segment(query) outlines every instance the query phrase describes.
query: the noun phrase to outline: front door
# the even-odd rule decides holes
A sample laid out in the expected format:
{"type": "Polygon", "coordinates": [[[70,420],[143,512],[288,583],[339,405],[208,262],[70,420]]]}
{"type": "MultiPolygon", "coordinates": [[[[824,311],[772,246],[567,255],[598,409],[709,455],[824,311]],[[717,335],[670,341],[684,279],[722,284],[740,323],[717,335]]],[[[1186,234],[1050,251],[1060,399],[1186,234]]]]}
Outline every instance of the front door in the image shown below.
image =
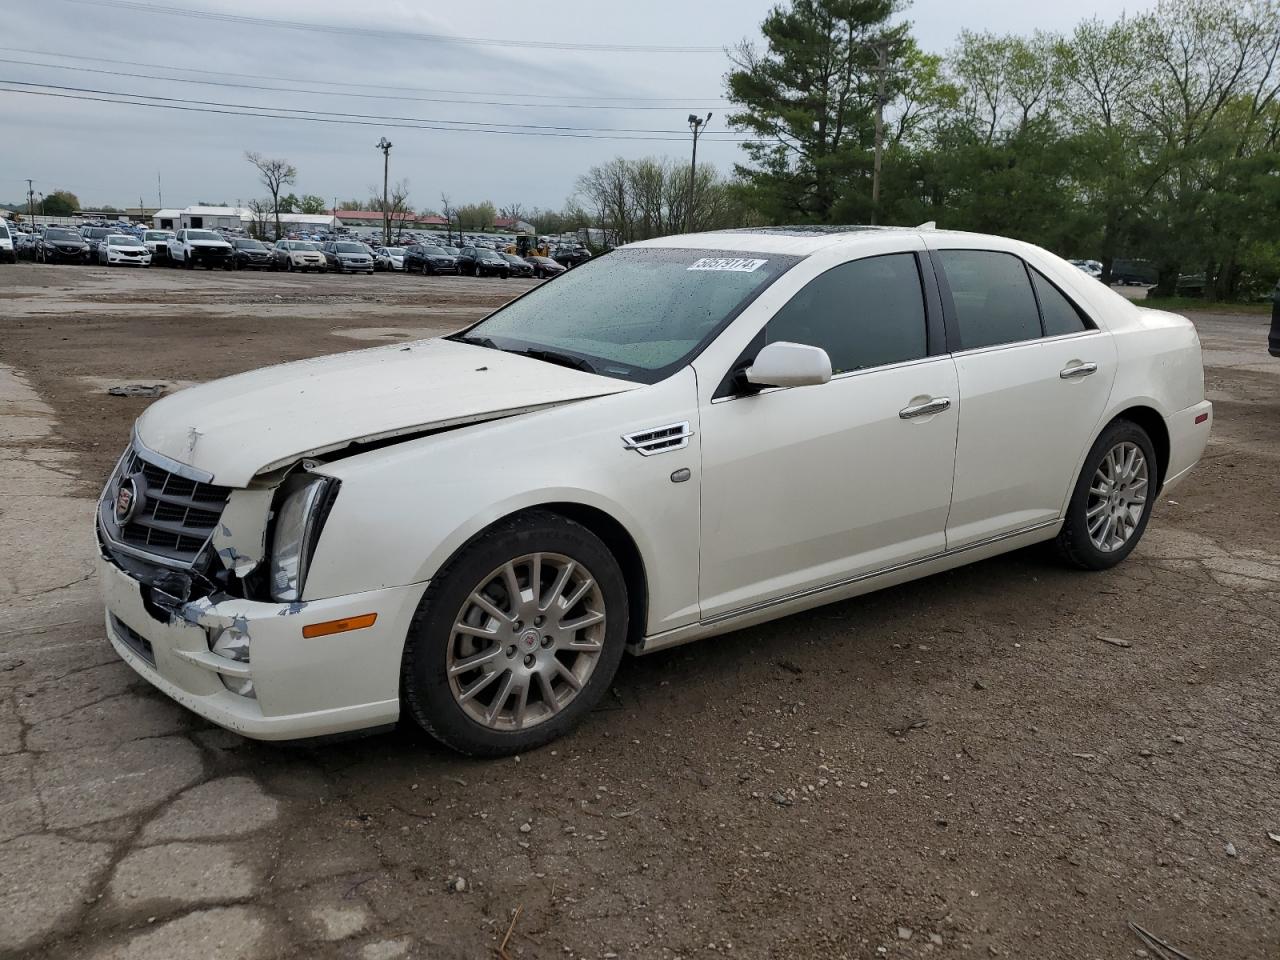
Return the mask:
{"type": "Polygon", "coordinates": [[[703,454],[700,583],[701,613],[704,620],[759,602],[817,589],[944,550],[957,428],[957,376],[950,355],[930,355],[921,274],[914,253],[898,253],[844,262],[813,279],[772,317],[755,344],[787,340],[822,347],[832,360],[833,378],[830,383],[712,399],[700,409],[703,454]]]}

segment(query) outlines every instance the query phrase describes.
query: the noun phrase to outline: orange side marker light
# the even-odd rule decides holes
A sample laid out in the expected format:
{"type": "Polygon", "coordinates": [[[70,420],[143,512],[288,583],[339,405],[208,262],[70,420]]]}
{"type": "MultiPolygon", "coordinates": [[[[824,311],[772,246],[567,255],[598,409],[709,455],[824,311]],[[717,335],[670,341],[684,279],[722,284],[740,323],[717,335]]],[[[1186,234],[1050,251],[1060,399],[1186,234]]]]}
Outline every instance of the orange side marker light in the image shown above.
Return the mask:
{"type": "Polygon", "coordinates": [[[372,626],[378,617],[375,612],[361,615],[308,625],[303,628],[303,637],[309,639],[362,629],[372,626]]]}

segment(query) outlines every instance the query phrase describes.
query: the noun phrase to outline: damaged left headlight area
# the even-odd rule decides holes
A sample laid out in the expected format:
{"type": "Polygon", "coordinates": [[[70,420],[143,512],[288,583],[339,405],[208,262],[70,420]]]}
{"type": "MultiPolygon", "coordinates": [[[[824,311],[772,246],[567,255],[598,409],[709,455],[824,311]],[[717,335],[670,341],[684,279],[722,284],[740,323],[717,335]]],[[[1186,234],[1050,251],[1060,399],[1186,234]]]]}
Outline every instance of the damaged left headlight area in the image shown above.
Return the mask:
{"type": "MultiPolygon", "coordinates": [[[[256,477],[246,488],[215,485],[213,476],[147,450],[136,437],[109,478],[98,506],[96,527],[102,555],[137,583],[145,612],[161,624],[181,621],[200,626],[206,633],[208,665],[217,672],[227,691],[252,699],[255,692],[249,667],[252,657],[250,632],[242,617],[223,623],[214,608],[222,602],[235,599],[286,604],[282,612],[301,610],[307,567],[339,484],[309,472],[316,464],[309,461],[256,477]]],[[[145,625],[124,624],[137,631],[145,625]]]]}

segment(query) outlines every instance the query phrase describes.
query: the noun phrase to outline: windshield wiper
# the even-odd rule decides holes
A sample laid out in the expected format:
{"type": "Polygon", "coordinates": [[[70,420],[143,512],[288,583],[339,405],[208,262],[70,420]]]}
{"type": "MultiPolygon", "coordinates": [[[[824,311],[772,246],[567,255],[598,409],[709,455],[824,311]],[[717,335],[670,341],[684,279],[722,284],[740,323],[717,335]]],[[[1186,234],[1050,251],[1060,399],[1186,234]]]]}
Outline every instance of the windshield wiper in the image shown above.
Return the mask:
{"type": "Polygon", "coordinates": [[[537,348],[530,348],[522,350],[513,350],[509,352],[560,365],[592,373],[596,372],[593,365],[582,358],[555,351],[537,348]]]}

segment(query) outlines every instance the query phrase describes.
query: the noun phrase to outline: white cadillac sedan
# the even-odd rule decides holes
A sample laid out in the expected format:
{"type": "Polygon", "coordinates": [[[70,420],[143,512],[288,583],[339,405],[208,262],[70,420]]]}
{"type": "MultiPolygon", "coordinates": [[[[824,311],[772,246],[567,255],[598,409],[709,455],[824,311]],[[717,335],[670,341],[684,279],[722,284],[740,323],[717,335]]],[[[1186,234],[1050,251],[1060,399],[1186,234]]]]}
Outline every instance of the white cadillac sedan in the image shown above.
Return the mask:
{"type": "Polygon", "coordinates": [[[252,738],[296,738],[387,725],[406,715],[451,747],[480,756],[527,750],[565,733],[601,699],[625,651],[646,653],[910,580],[1042,541],[1053,541],[1069,564],[1098,571],[1122,562],[1141,539],[1158,495],[1183,479],[1200,458],[1212,425],[1196,331],[1184,317],[1139,308],[1044,250],[1002,238],[928,230],[775,228],[673,237],[630,245],[564,273],[454,336],[275,366],[182,391],[149,407],[108,483],[96,515],[108,636],[121,657],[161,690],[206,718],[252,738]]]}

